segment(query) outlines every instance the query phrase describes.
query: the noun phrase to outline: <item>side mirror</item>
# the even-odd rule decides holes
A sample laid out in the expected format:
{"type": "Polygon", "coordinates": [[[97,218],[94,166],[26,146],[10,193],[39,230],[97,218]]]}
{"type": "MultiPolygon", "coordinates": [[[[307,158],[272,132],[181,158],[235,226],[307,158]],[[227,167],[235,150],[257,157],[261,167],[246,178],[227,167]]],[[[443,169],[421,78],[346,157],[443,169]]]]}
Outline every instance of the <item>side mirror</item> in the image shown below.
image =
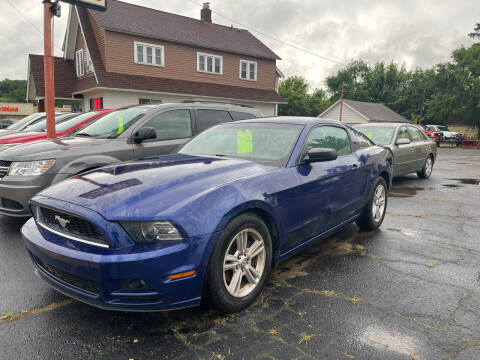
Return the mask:
{"type": "Polygon", "coordinates": [[[338,156],[336,151],[335,149],[327,148],[313,148],[308,151],[307,155],[304,159],[305,162],[308,163],[322,162],[335,160],[338,156]]]}
{"type": "Polygon", "coordinates": [[[399,145],[405,145],[410,144],[410,139],[406,138],[399,138],[401,139],[397,139],[396,144],[399,145]]]}
{"type": "Polygon", "coordinates": [[[140,143],[146,140],[154,139],[157,137],[156,132],[154,128],[146,127],[140,129],[133,135],[133,139],[135,143],[140,143]]]}

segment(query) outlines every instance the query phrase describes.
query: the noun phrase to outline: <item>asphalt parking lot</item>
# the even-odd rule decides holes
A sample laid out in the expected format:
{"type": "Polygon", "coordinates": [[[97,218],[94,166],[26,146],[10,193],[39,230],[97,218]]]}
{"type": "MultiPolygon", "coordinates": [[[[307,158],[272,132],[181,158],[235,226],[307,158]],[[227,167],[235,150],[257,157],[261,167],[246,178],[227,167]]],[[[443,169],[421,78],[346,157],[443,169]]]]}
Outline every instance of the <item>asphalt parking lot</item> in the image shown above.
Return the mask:
{"type": "Polygon", "coordinates": [[[380,231],[361,232],[353,225],[301,254],[281,264],[273,273],[267,287],[257,302],[243,312],[225,316],[208,309],[199,308],[165,313],[123,313],[100,310],[69,299],[51,289],[34,274],[19,233],[23,221],[0,217],[0,359],[11,359],[305,359],[480,359],[480,185],[480,151],[442,148],[431,179],[422,181],[413,175],[396,179],[390,195],[387,215],[380,231]]]}

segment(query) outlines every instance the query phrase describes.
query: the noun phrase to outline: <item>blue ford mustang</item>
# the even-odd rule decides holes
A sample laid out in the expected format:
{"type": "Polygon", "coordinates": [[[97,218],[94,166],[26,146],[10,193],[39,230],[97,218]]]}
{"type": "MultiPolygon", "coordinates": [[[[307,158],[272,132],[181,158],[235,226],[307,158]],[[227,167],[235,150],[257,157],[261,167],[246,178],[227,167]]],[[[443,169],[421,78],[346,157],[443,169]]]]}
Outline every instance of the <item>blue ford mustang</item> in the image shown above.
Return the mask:
{"type": "Polygon", "coordinates": [[[39,275],[58,291],[79,300],[102,308],[135,311],[167,310],[197,305],[205,298],[223,312],[238,311],[251,303],[260,292],[272,267],[316,241],[355,221],[362,229],[375,229],[381,225],[386,211],[388,190],[392,177],[392,156],[389,150],[375,145],[367,138],[353,129],[338,122],[313,118],[278,118],[246,120],[216,126],[202,133],[182,147],[176,154],[130,162],[107,167],[72,178],[47,189],[32,199],[31,205],[34,218],[29,220],[22,229],[27,249],[39,275]]]}

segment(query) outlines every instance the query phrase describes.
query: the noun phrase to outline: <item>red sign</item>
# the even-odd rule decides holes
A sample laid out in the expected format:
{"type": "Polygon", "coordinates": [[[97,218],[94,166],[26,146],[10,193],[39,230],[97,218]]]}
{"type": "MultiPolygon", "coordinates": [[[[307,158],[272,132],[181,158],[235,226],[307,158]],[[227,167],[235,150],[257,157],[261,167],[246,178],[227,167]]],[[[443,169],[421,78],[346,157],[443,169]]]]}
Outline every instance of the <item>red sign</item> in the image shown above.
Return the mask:
{"type": "Polygon", "coordinates": [[[19,110],[19,108],[18,107],[14,107],[2,106],[0,109],[1,111],[8,112],[18,112],[19,110]]]}

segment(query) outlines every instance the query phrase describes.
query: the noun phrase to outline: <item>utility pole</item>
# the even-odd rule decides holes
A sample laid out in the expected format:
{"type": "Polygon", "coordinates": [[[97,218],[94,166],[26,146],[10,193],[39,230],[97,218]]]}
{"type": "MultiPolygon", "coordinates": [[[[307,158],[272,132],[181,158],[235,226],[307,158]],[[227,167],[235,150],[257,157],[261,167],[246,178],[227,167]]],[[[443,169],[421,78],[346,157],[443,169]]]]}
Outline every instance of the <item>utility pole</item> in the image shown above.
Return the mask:
{"type": "Polygon", "coordinates": [[[343,86],[341,90],[340,108],[340,116],[339,121],[342,122],[342,118],[343,106],[343,97],[344,95],[343,86]]]}
{"type": "Polygon", "coordinates": [[[426,87],[424,87],[424,89],[422,101],[420,112],[420,123],[423,123],[423,119],[424,105],[426,93],[426,87]]]}
{"type": "Polygon", "coordinates": [[[54,11],[52,11],[54,6],[50,0],[43,0],[44,8],[44,71],[45,93],[45,100],[44,98],[45,105],[47,128],[47,138],[52,139],[56,138],[55,121],[55,102],[54,98],[55,94],[54,87],[54,77],[53,48],[53,27],[54,11]]]}

